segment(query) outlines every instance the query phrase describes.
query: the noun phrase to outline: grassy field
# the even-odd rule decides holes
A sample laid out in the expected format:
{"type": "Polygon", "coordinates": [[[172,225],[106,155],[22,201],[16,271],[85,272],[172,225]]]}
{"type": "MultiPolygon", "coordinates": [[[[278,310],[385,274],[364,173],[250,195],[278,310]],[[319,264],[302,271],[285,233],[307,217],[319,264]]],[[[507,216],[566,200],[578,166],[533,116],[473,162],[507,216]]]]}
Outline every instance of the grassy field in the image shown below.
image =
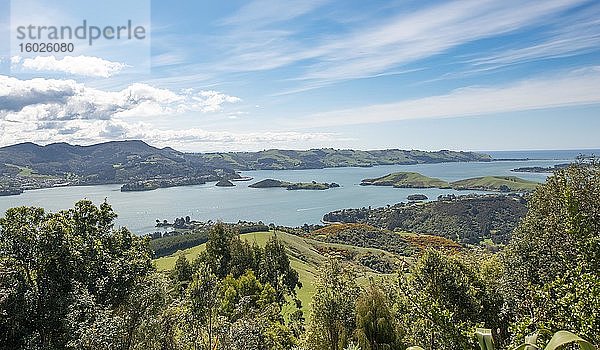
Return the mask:
{"type": "MultiPolygon", "coordinates": [[[[319,252],[329,249],[334,251],[345,250],[360,252],[370,252],[380,254],[391,254],[378,249],[355,247],[350,245],[326,243],[281,232],[268,231],[244,234],[239,236],[250,242],[254,242],[263,247],[274,234],[286,247],[289,254],[292,267],[299,273],[299,277],[303,287],[297,290],[298,297],[302,302],[306,317],[309,316],[311,300],[315,292],[315,281],[318,274],[319,266],[327,260],[327,256],[319,252]]],[[[154,260],[155,265],[159,271],[167,271],[173,269],[176,261],[179,256],[183,254],[188,260],[193,261],[201,252],[205,250],[205,243],[194,247],[179,251],[171,255],[154,260]]],[[[357,271],[359,276],[358,283],[362,285],[366,285],[370,279],[377,280],[383,278],[389,278],[394,275],[380,274],[366,268],[359,266],[354,266],[357,271]]]]}
{"type": "Polygon", "coordinates": [[[451,183],[452,187],[456,189],[485,190],[500,191],[502,186],[506,186],[510,192],[527,192],[534,191],[536,187],[540,185],[539,183],[532,181],[526,180],[513,176],[487,176],[485,177],[479,177],[456,181],[451,183]]]}
{"type": "Polygon", "coordinates": [[[18,175],[23,177],[27,177],[45,179],[49,179],[54,177],[50,175],[41,175],[36,172],[32,169],[28,167],[25,167],[12,164],[5,164],[6,166],[11,167],[17,168],[19,171],[18,175]]]}
{"type": "Polygon", "coordinates": [[[449,188],[450,184],[445,181],[435,178],[430,177],[414,172],[397,172],[373,179],[363,179],[361,185],[390,186],[404,188],[449,188]]]}

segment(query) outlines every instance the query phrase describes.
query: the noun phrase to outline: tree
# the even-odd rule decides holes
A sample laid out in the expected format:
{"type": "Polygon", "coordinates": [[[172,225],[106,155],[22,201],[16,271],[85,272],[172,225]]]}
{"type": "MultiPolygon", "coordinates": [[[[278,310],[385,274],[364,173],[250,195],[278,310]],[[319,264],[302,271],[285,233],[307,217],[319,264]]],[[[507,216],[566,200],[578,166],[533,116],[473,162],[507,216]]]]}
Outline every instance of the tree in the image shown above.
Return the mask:
{"type": "Polygon", "coordinates": [[[425,252],[411,269],[409,275],[401,277],[398,289],[399,293],[396,303],[399,326],[403,333],[403,343],[417,345],[430,349],[464,349],[476,346],[472,335],[476,327],[481,324],[506,330],[507,326],[501,314],[502,299],[498,300],[498,294],[494,289],[488,287],[488,283],[494,286],[493,281],[484,280],[483,276],[492,276],[491,268],[485,266],[495,262],[484,259],[465,255],[452,257],[431,249],[425,252]]]}
{"type": "Polygon", "coordinates": [[[221,286],[219,280],[207,265],[201,265],[193,277],[187,291],[187,299],[189,303],[189,312],[191,317],[187,320],[193,329],[194,333],[194,344],[201,343],[204,349],[214,349],[213,344],[215,344],[215,328],[220,304],[218,296],[221,286]]]}
{"type": "Polygon", "coordinates": [[[184,290],[192,278],[193,273],[193,269],[190,263],[184,254],[180,254],[176,262],[174,269],[171,274],[176,283],[178,283],[184,290]]]}
{"type": "Polygon", "coordinates": [[[301,287],[297,271],[291,267],[289,258],[286,252],[285,246],[278,240],[275,235],[269,239],[265,246],[260,268],[259,274],[261,282],[268,283],[276,289],[277,293],[277,300],[283,303],[285,295],[296,296],[295,287],[301,287]]]}
{"type": "Polygon", "coordinates": [[[528,204],[528,213],[514,233],[502,256],[504,265],[504,291],[514,324],[512,329],[514,342],[537,329],[546,329],[547,333],[539,333],[546,341],[550,334],[563,329],[572,331],[600,345],[600,199],[600,165],[596,160],[589,163],[580,162],[555,172],[531,197],[528,204]]]}
{"type": "Polygon", "coordinates": [[[228,232],[222,224],[217,224],[209,231],[207,244],[206,242],[205,260],[209,265],[212,271],[217,277],[222,278],[226,277],[229,272],[231,258],[230,243],[233,236],[232,232],[228,232]]]}
{"type": "Polygon", "coordinates": [[[259,271],[259,267],[263,254],[263,250],[256,244],[250,244],[246,241],[241,239],[239,236],[235,236],[230,243],[230,258],[228,272],[232,274],[236,278],[241,276],[249,270],[259,271]]]}
{"type": "Polygon", "coordinates": [[[310,349],[317,350],[336,350],[343,349],[347,344],[355,328],[356,318],[355,304],[360,291],[356,283],[356,275],[351,271],[346,269],[336,260],[329,260],[322,268],[315,284],[316,289],[312,304],[312,316],[307,335],[307,342],[310,349]]]}
{"type": "Polygon", "coordinates": [[[396,336],[396,329],[391,304],[386,294],[371,281],[369,287],[361,293],[360,297],[356,303],[356,328],[354,334],[362,350],[383,350],[394,349],[398,347],[396,336]]]}
{"type": "Polygon", "coordinates": [[[132,294],[138,281],[152,272],[151,253],[147,246],[148,241],[135,236],[125,229],[113,230],[113,221],[117,216],[106,202],[97,207],[85,200],[76,203],[74,208],[56,213],[45,213],[43,209],[23,207],[9,209],[0,221],[0,287],[5,293],[0,300],[0,342],[10,348],[42,348],[46,349],[65,348],[75,335],[68,319],[79,301],[84,299],[88,310],[96,310],[98,314],[105,313],[109,318],[127,302],[127,297],[132,294]]]}

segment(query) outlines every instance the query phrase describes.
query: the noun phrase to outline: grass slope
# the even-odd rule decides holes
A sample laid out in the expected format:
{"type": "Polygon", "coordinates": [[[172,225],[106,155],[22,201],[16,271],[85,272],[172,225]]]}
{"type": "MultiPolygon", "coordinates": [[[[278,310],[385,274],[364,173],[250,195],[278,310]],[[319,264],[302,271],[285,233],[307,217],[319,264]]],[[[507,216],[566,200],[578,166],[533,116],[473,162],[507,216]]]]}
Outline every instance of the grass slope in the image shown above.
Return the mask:
{"type": "Polygon", "coordinates": [[[530,192],[535,190],[540,183],[519,178],[515,176],[486,176],[484,177],[471,178],[457,181],[451,183],[452,187],[458,190],[475,190],[500,191],[504,189],[513,192],[530,192]]]}
{"type": "MultiPolygon", "coordinates": [[[[349,245],[328,243],[293,235],[283,232],[258,232],[239,235],[244,239],[262,246],[274,235],[286,246],[292,267],[299,273],[299,278],[303,285],[298,291],[298,297],[302,302],[304,314],[309,316],[310,306],[315,290],[315,282],[319,267],[328,259],[327,254],[344,251],[354,254],[374,254],[391,256],[391,253],[378,249],[357,247],[349,245]]],[[[205,243],[197,246],[179,251],[171,255],[153,260],[159,272],[172,270],[178,257],[182,254],[192,262],[199,254],[205,250],[205,243]]],[[[359,273],[358,284],[366,285],[371,278],[376,280],[394,275],[380,274],[363,266],[353,265],[359,273]]]]}

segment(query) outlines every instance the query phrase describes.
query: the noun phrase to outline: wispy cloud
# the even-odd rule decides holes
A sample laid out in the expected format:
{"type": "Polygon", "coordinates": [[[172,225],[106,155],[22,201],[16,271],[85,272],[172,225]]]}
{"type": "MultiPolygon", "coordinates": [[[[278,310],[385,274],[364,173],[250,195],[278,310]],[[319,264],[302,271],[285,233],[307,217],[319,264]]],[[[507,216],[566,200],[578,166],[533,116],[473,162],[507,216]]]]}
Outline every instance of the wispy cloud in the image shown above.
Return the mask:
{"type": "Polygon", "coordinates": [[[300,40],[293,26],[276,28],[244,27],[245,33],[235,31],[235,41],[222,41],[222,48],[230,54],[227,59],[217,64],[217,69],[229,71],[269,70],[291,65],[303,61],[303,70],[294,78],[305,82],[297,90],[301,91],[345,80],[377,76],[448,51],[459,46],[482,39],[503,35],[535,26],[544,25],[556,19],[561,12],[582,4],[586,0],[553,0],[537,2],[478,0],[448,2],[397,14],[382,21],[364,23],[360,25],[353,23],[349,30],[334,34],[330,33],[315,34],[314,40],[300,40]]]}
{"type": "Polygon", "coordinates": [[[327,2],[327,0],[309,0],[290,2],[284,2],[276,0],[253,0],[244,5],[234,14],[220,21],[221,25],[232,25],[248,27],[264,27],[276,23],[290,20],[306,14],[313,11],[327,2]]]}
{"type": "Polygon", "coordinates": [[[431,118],[446,118],[466,116],[482,116],[500,113],[600,103],[600,90],[596,87],[600,86],[600,67],[596,66],[551,77],[544,77],[519,81],[510,85],[485,87],[477,86],[463,88],[455,90],[447,94],[383,104],[372,105],[364,107],[319,113],[302,120],[303,124],[317,127],[377,123],[391,121],[431,118]]]}
{"type": "Polygon", "coordinates": [[[546,38],[540,42],[527,45],[523,45],[523,43],[512,43],[515,47],[474,59],[469,62],[475,65],[484,67],[488,70],[514,64],[536,60],[561,57],[568,57],[596,50],[598,50],[600,43],[600,4],[597,4],[578,13],[561,18],[555,25],[553,29],[549,31],[546,38]]]}

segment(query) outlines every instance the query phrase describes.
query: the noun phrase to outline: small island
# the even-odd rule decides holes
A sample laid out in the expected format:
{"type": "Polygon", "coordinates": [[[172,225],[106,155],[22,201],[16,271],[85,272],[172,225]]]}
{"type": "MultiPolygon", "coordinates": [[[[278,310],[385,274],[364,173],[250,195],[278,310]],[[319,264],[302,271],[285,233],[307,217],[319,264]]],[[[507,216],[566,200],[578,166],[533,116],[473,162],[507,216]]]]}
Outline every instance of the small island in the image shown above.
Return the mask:
{"type": "Polygon", "coordinates": [[[390,186],[398,188],[450,188],[450,184],[447,182],[436,178],[428,177],[419,173],[413,172],[396,172],[378,178],[370,179],[363,179],[359,185],[366,186],[370,185],[377,186],[390,186]]]}
{"type": "Polygon", "coordinates": [[[309,182],[290,182],[272,179],[265,179],[250,185],[247,187],[256,188],[276,188],[278,187],[285,188],[288,190],[324,190],[332,188],[340,187],[340,185],[336,183],[319,183],[315,181],[309,182]]]}
{"type": "Polygon", "coordinates": [[[410,201],[421,201],[428,200],[428,198],[426,195],[422,194],[414,194],[407,196],[407,198],[410,201]]]}
{"type": "Polygon", "coordinates": [[[215,186],[222,187],[231,187],[236,186],[230,180],[226,179],[222,179],[216,183],[215,186]]]}
{"type": "Polygon", "coordinates": [[[534,173],[551,173],[555,171],[563,169],[569,166],[571,164],[567,163],[562,163],[564,164],[558,164],[551,167],[522,167],[510,170],[513,172],[534,173]]]}
{"type": "Polygon", "coordinates": [[[154,179],[133,181],[122,185],[120,190],[123,192],[147,191],[154,190],[160,188],[165,188],[181,186],[194,185],[205,184],[206,182],[205,178],[179,177],[181,178],[165,179],[154,179]]]}
{"type": "Polygon", "coordinates": [[[472,178],[451,182],[447,182],[440,179],[430,177],[414,172],[396,172],[378,178],[370,179],[363,179],[360,185],[366,186],[370,185],[375,186],[388,186],[398,188],[433,188],[463,190],[475,190],[501,192],[532,192],[539,184],[537,182],[526,180],[513,176],[489,176],[472,178]]]}
{"type": "Polygon", "coordinates": [[[6,196],[19,195],[23,193],[23,189],[19,188],[0,188],[0,196],[6,196]]]}

